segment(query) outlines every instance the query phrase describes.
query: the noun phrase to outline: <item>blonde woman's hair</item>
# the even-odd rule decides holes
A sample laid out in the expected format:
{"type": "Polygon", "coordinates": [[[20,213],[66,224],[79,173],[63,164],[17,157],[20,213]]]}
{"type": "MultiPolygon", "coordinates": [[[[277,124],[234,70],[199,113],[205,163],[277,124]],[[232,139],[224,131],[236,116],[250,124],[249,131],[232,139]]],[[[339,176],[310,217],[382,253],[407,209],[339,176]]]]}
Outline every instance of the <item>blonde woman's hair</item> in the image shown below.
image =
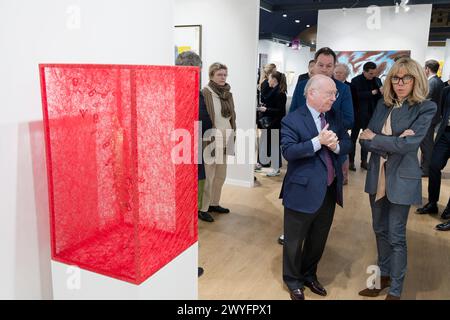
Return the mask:
{"type": "Polygon", "coordinates": [[[267,76],[273,72],[276,71],[276,65],[272,63],[265,65],[264,69],[267,69],[268,70],[266,74],[266,76],[267,76]]]}
{"type": "Polygon", "coordinates": [[[210,80],[211,80],[216,72],[223,69],[228,71],[228,70],[227,66],[221,63],[217,62],[214,62],[209,68],[209,76],[210,80]]]}
{"type": "Polygon", "coordinates": [[[392,77],[396,75],[400,70],[404,70],[406,74],[413,76],[414,80],[413,90],[407,98],[407,100],[411,106],[422,102],[426,99],[429,89],[428,81],[424,71],[418,62],[408,57],[402,57],[396,61],[390,70],[385,80],[383,93],[384,97],[384,101],[387,106],[391,107],[395,105],[397,98],[391,81],[392,77]]]}

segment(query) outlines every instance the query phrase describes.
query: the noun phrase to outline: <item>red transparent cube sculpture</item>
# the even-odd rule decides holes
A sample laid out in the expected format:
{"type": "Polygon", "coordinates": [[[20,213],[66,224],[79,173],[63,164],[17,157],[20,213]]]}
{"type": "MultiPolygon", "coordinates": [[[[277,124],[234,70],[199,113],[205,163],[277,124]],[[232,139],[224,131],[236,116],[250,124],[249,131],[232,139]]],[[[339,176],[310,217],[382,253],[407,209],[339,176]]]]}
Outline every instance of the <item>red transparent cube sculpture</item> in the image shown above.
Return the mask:
{"type": "Polygon", "coordinates": [[[196,152],[199,87],[199,69],[194,67],[103,65],[77,65],[41,64],[40,69],[49,188],[52,259],[84,269],[136,284],[140,284],[197,241],[197,177],[196,152]],[[181,163],[172,161],[173,149],[177,151],[188,160],[181,163]],[[174,134],[177,129],[185,133],[190,139],[177,138],[174,134]],[[180,151],[176,147],[182,143],[191,147],[180,151]]]}

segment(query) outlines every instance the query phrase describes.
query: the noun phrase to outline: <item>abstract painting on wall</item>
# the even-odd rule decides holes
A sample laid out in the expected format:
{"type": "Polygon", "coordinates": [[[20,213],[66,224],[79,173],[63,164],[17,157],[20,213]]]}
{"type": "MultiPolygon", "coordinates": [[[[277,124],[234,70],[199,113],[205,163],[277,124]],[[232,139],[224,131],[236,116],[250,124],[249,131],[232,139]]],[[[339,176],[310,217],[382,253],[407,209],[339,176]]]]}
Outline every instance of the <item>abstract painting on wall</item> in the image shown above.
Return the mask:
{"type": "Polygon", "coordinates": [[[377,66],[376,74],[383,82],[388,72],[394,63],[394,58],[401,56],[410,56],[410,51],[406,50],[393,50],[389,51],[344,51],[336,52],[337,56],[338,63],[342,63],[348,65],[350,69],[350,74],[347,80],[350,81],[354,77],[362,73],[364,64],[369,61],[374,62],[377,66]]]}

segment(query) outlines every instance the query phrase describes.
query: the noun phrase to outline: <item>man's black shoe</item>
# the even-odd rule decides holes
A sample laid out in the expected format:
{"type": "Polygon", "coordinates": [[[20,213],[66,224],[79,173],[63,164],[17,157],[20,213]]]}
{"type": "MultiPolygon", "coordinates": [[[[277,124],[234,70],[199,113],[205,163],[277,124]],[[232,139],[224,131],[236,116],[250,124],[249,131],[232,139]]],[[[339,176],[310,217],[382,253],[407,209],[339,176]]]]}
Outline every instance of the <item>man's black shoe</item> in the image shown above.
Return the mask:
{"type": "Polygon", "coordinates": [[[213,222],[214,220],[214,218],[207,212],[198,211],[198,218],[201,220],[208,222],[213,222]]]}
{"type": "Polygon", "coordinates": [[[437,214],[438,212],[438,208],[436,203],[430,202],[423,206],[425,207],[419,208],[415,211],[419,214],[437,214]]]}
{"type": "Polygon", "coordinates": [[[362,169],[368,170],[368,165],[366,161],[362,161],[360,166],[361,166],[362,169]]]}
{"type": "Polygon", "coordinates": [[[327,292],[323,286],[316,280],[314,281],[308,282],[310,281],[305,281],[305,286],[306,286],[314,293],[322,296],[326,296],[327,294],[327,292]]]}
{"type": "Polygon", "coordinates": [[[204,272],[204,269],[202,267],[198,267],[198,277],[202,276],[204,272]]]}
{"type": "Polygon", "coordinates": [[[304,289],[303,288],[301,289],[297,289],[290,291],[290,296],[292,300],[305,300],[304,294],[303,293],[304,289]]]}
{"type": "Polygon", "coordinates": [[[438,224],[436,227],[437,230],[440,231],[450,231],[450,221],[445,222],[447,223],[438,224]]]}
{"type": "Polygon", "coordinates": [[[356,171],[356,168],[354,163],[350,163],[349,166],[349,170],[354,171],[356,171]]]}
{"type": "Polygon", "coordinates": [[[441,218],[445,220],[446,220],[450,219],[450,208],[448,207],[446,207],[441,215],[441,218]]]}
{"type": "Polygon", "coordinates": [[[208,212],[215,212],[223,214],[229,213],[230,211],[229,209],[221,207],[222,206],[209,206],[208,212]]]}

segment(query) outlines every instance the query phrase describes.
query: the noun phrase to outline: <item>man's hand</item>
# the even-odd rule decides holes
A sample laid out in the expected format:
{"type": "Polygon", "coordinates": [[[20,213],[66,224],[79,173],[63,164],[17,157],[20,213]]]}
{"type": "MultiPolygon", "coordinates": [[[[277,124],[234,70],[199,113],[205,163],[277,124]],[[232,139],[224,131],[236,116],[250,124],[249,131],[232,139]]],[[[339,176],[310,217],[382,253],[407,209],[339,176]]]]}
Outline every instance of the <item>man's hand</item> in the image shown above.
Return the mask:
{"type": "Polygon", "coordinates": [[[375,136],[377,134],[373,133],[370,129],[366,129],[360,134],[359,139],[364,140],[372,140],[375,136]]]}
{"type": "Polygon", "coordinates": [[[373,89],[375,90],[372,90],[372,95],[374,95],[378,94],[378,90],[377,89],[373,89]]]}
{"type": "Polygon", "coordinates": [[[414,136],[415,134],[415,132],[413,130],[409,129],[406,130],[399,136],[400,138],[410,136],[414,136]]]}
{"type": "Polygon", "coordinates": [[[258,107],[257,106],[257,111],[264,112],[268,109],[264,106],[262,105],[258,107]]]}
{"type": "MultiPolygon", "coordinates": [[[[328,148],[331,144],[332,146],[338,143],[338,139],[336,135],[333,131],[329,130],[328,131],[329,124],[327,124],[322,130],[319,134],[318,138],[321,145],[327,146],[328,148]]],[[[333,150],[336,148],[332,149],[333,150]]]]}

